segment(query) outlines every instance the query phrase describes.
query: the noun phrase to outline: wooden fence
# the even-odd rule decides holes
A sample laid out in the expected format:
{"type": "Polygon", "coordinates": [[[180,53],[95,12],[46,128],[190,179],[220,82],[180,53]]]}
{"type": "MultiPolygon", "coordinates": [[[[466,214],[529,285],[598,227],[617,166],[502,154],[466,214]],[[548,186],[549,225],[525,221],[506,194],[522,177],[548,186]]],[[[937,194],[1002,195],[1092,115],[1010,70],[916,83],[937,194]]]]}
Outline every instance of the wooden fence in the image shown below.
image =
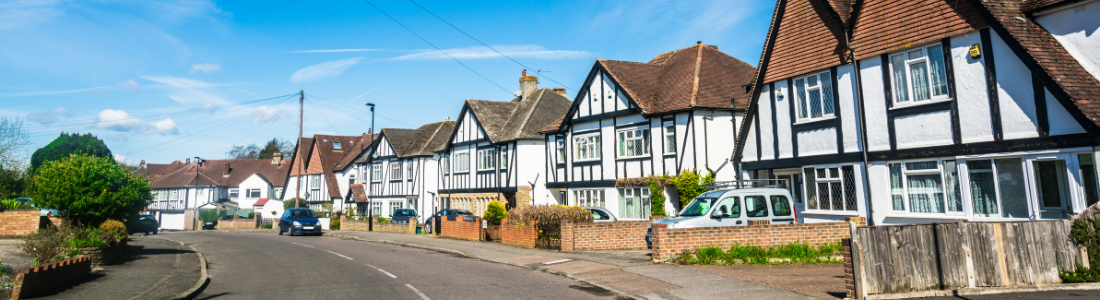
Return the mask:
{"type": "Polygon", "coordinates": [[[1085,254],[1069,239],[1070,221],[1036,221],[1032,222],[964,222],[918,225],[859,227],[852,227],[852,257],[855,279],[855,295],[862,299],[869,295],[989,287],[1017,287],[1061,283],[1059,272],[1075,270],[1075,264],[1087,265],[1085,254]]]}

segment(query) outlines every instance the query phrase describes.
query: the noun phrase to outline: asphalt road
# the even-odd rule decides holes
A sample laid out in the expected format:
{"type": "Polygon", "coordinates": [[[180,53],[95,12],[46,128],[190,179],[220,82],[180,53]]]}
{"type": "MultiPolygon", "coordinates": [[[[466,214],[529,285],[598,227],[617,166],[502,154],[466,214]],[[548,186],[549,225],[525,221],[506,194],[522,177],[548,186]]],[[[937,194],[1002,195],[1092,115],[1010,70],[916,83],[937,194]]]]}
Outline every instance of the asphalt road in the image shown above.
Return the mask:
{"type": "Polygon", "coordinates": [[[271,233],[161,232],[163,237],[193,245],[208,261],[211,283],[196,299],[420,299],[616,299],[616,295],[603,289],[552,274],[427,250],[315,236],[281,236],[271,233]]]}

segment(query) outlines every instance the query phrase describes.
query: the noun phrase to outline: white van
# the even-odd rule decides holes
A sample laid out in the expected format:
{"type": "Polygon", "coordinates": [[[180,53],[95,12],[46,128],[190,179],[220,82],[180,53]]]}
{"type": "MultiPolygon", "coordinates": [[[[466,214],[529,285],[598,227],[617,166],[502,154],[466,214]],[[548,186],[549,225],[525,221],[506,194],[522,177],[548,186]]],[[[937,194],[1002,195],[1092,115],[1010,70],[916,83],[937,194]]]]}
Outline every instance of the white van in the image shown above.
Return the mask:
{"type": "Polygon", "coordinates": [[[773,224],[791,224],[796,222],[791,194],[787,189],[780,187],[751,187],[765,185],[755,182],[758,184],[726,184],[725,187],[732,186],[750,186],[746,188],[722,188],[706,192],[698,196],[685,206],[677,216],[662,218],[651,223],[646,235],[647,246],[652,248],[651,238],[653,224],[668,224],[669,229],[678,228],[713,227],[734,226],[745,226],[750,221],[766,220],[773,224]]]}

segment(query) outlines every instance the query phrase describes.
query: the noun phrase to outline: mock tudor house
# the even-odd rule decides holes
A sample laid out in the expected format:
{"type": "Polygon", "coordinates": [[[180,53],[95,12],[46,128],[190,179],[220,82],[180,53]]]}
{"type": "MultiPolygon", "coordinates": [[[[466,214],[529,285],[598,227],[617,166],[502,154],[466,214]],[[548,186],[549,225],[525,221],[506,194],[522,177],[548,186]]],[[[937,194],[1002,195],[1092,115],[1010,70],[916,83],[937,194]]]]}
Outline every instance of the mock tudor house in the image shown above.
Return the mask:
{"type": "Polygon", "coordinates": [[[746,178],[786,179],[801,202],[800,215],[805,222],[837,221],[849,216],[866,216],[872,225],[962,221],[1001,221],[1065,219],[1098,201],[1096,151],[1100,141],[1100,55],[1100,35],[1091,34],[1099,29],[1095,11],[1100,11],[1100,1],[943,0],[887,1],[778,1],[754,83],[751,104],[744,119],[735,158],[746,178]]]}
{"type": "MultiPolygon", "coordinates": [[[[398,209],[416,209],[421,222],[438,208],[435,200],[438,194],[439,176],[439,155],[435,152],[446,143],[455,123],[451,121],[443,121],[424,125],[417,129],[403,129],[383,128],[376,143],[366,150],[362,158],[355,161],[364,173],[360,178],[366,179],[363,184],[370,206],[370,214],[388,216],[398,209]]],[[[348,192],[350,202],[358,202],[361,197],[356,197],[357,191],[348,192]]],[[[363,214],[367,213],[366,207],[360,206],[359,211],[363,214]]]]}
{"type": "Polygon", "coordinates": [[[294,157],[299,158],[291,170],[290,176],[286,177],[286,185],[285,196],[279,199],[289,200],[298,197],[306,200],[306,204],[310,209],[320,210],[325,203],[332,204],[333,210],[340,210],[345,207],[343,200],[351,184],[358,182],[356,177],[358,173],[353,167],[353,160],[359,156],[371,144],[373,135],[367,134],[356,136],[317,135],[312,138],[302,138],[296,147],[294,157]],[[302,179],[299,186],[299,177],[302,179]]]}
{"type": "Polygon", "coordinates": [[[527,76],[525,69],[520,82],[520,94],[511,101],[491,101],[466,99],[449,139],[440,151],[443,159],[439,190],[441,208],[467,209],[480,216],[491,201],[498,200],[508,207],[515,207],[519,205],[546,204],[547,194],[545,183],[548,177],[542,166],[546,160],[545,139],[537,132],[568,112],[570,101],[564,96],[565,88],[538,88],[538,76],[527,76]]]}
{"type": "Polygon", "coordinates": [[[273,159],[253,159],[207,160],[196,162],[188,160],[177,168],[173,167],[162,169],[159,173],[151,175],[150,180],[154,201],[147,206],[146,211],[155,215],[160,222],[162,229],[174,229],[181,230],[185,228],[185,210],[195,209],[201,206],[215,203],[247,209],[253,208],[256,202],[273,197],[283,189],[291,164],[282,160],[281,156],[276,155],[273,159]]]}
{"type": "MultiPolygon", "coordinates": [[[[598,59],[565,116],[542,130],[545,140],[547,184],[553,203],[607,208],[620,219],[647,219],[651,214],[651,192],[647,186],[616,186],[617,179],[680,174],[684,170],[714,173],[717,180],[733,180],[737,173],[727,154],[733,152],[736,125],[741,119],[749,98],[745,86],[751,83],[756,68],[719,51],[717,47],[700,43],[694,46],[662,54],[646,63],[598,59]]],[[[666,201],[666,211],[677,212],[674,201],[666,201]]]]}

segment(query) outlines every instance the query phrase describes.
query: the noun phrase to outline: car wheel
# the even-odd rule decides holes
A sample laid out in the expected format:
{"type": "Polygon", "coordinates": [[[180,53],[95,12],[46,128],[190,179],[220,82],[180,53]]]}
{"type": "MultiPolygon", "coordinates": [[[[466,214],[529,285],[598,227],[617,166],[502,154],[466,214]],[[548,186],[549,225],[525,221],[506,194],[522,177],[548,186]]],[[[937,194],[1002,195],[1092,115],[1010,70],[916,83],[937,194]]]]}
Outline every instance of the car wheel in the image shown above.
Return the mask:
{"type": "Polygon", "coordinates": [[[156,230],[154,231],[153,232],[154,235],[158,234],[159,230],[156,230]]]}
{"type": "Polygon", "coordinates": [[[278,235],[283,235],[283,231],[280,227],[278,230],[278,235]]]}
{"type": "Polygon", "coordinates": [[[423,232],[427,234],[431,234],[432,232],[432,224],[433,224],[430,219],[429,221],[427,221],[423,227],[423,232]]]}

